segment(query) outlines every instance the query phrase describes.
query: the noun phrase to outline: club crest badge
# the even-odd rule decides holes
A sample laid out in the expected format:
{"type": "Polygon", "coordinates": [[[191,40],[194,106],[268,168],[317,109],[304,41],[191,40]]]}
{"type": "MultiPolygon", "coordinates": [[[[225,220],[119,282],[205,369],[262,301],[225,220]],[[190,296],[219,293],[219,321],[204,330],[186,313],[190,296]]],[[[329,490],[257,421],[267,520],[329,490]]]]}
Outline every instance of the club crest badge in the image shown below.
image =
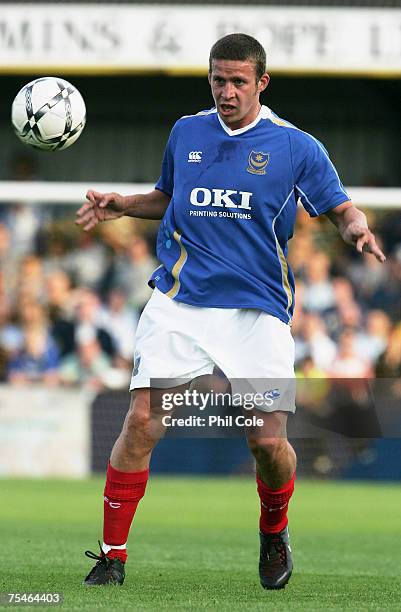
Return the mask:
{"type": "Polygon", "coordinates": [[[252,150],[249,155],[248,159],[248,163],[247,172],[258,175],[262,175],[266,174],[266,168],[269,162],[270,154],[252,150]]]}

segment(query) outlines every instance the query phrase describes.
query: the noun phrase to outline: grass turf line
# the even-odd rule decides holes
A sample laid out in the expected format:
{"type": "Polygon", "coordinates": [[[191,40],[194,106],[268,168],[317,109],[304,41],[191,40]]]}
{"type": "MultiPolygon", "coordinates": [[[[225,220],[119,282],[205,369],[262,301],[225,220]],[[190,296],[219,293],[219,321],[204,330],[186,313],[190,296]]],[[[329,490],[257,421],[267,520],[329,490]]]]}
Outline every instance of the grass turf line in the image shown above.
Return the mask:
{"type": "MultiPolygon", "coordinates": [[[[266,610],[316,611],[337,610],[400,610],[401,526],[399,509],[401,505],[401,487],[396,485],[359,484],[297,481],[296,490],[290,509],[290,527],[295,567],[293,576],[285,591],[265,592],[259,585],[257,571],[258,543],[257,523],[258,501],[253,480],[248,478],[191,479],[154,477],[140,506],[130,537],[126,581],[123,587],[86,588],[80,583],[93,564],[82,554],[86,548],[95,551],[101,532],[103,479],[91,479],[83,482],[42,480],[2,480],[0,512],[2,555],[0,578],[0,592],[64,592],[63,610],[217,610],[221,611],[266,610]]],[[[23,606],[30,609],[46,609],[41,606],[23,606]]]]}

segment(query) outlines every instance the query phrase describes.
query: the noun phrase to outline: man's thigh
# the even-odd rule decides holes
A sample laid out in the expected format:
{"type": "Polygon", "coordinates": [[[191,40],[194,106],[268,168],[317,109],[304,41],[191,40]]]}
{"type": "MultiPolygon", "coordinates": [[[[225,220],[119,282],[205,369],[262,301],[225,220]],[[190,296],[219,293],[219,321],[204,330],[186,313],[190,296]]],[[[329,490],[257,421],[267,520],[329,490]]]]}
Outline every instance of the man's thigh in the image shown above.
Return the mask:
{"type": "Polygon", "coordinates": [[[214,340],[217,336],[217,328],[209,335],[207,348],[216,364],[224,372],[231,384],[232,392],[236,405],[240,405],[242,397],[244,406],[266,412],[284,411],[295,412],[294,343],[289,326],[278,319],[261,311],[248,309],[220,313],[218,324],[220,329],[219,344],[214,340]]]}
{"type": "Polygon", "coordinates": [[[287,424],[288,412],[280,411],[268,412],[264,412],[260,410],[242,410],[243,414],[245,426],[244,428],[249,446],[257,446],[267,440],[287,439],[287,424]]]}
{"type": "Polygon", "coordinates": [[[213,363],[210,358],[201,347],[200,338],[204,326],[207,322],[207,309],[198,308],[176,302],[156,289],[153,294],[142,314],[138,325],[135,343],[135,358],[130,390],[141,388],[171,388],[181,385],[182,379],[191,380],[195,377],[213,372],[213,363]]]}

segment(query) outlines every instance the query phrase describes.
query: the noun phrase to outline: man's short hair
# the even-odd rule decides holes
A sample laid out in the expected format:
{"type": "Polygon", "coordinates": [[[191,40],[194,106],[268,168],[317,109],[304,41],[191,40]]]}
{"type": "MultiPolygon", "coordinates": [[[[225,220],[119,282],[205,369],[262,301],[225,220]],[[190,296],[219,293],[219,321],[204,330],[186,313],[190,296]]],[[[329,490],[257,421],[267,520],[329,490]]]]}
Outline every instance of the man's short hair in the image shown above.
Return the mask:
{"type": "Polygon", "coordinates": [[[253,37],[243,33],[233,33],[225,36],[217,41],[211,48],[209,59],[209,72],[212,72],[212,60],[223,60],[244,61],[251,60],[255,62],[255,69],[257,80],[258,81],[266,71],[266,54],[264,49],[260,43],[253,37]]]}

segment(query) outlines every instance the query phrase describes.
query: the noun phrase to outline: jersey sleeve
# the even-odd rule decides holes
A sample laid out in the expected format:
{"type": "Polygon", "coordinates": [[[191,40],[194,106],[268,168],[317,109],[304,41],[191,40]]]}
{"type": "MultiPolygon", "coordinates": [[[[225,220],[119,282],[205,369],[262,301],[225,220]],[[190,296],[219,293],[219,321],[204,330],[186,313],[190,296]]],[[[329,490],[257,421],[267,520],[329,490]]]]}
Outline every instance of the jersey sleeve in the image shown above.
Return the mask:
{"type": "Polygon", "coordinates": [[[176,123],[171,132],[165,149],[162,165],[161,175],[154,188],[162,191],[172,197],[174,186],[174,153],[176,148],[178,127],[176,123]]]}
{"type": "Polygon", "coordinates": [[[324,146],[316,139],[301,131],[292,144],[295,193],[311,217],[315,217],[327,212],[332,209],[350,199],[324,146]]]}

